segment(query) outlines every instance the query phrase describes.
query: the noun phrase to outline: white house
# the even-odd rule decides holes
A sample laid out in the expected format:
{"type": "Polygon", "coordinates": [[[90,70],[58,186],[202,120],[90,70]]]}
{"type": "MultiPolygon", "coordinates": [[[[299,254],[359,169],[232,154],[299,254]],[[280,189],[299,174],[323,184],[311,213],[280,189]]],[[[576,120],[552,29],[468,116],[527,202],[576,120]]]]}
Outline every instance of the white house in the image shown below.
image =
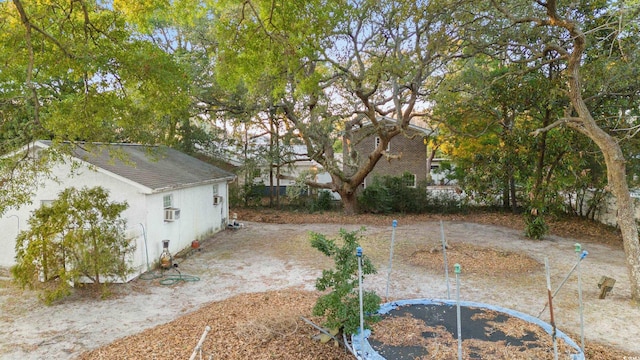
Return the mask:
{"type": "MultiPolygon", "coordinates": [[[[261,166],[259,177],[252,178],[254,183],[264,183],[268,188],[271,184],[275,187],[279,183],[281,193],[286,193],[287,187],[294,185],[297,181],[289,178],[297,178],[304,173],[314,174],[314,181],[321,183],[331,183],[331,177],[329,173],[325,171],[319,163],[309,158],[307,154],[307,149],[305,145],[283,145],[287,150],[289,160],[291,164],[287,166],[283,166],[280,170],[280,174],[289,177],[278,180],[275,179],[275,173],[273,180],[269,175],[269,165],[261,166]]],[[[338,193],[332,193],[335,199],[339,199],[338,193]]],[[[339,161],[341,161],[342,154],[336,154],[340,157],[339,161]]]]}
{"type": "MultiPolygon", "coordinates": [[[[129,144],[94,144],[83,146],[79,144],[72,151],[73,156],[55,164],[52,171],[57,180],[46,180],[36,193],[31,204],[10,210],[0,218],[0,266],[8,267],[15,264],[15,242],[18,232],[27,228],[27,221],[34,209],[57,198],[61,191],[70,187],[82,188],[100,186],[108,190],[112,201],[125,201],[130,205],[122,216],[127,220],[128,234],[136,244],[136,250],[131,259],[135,272],[128,280],[144,272],[157,263],[163,248],[163,240],[169,240],[169,251],[174,254],[190,246],[193,240],[202,240],[225,227],[229,217],[228,196],[228,183],[235,179],[235,175],[173,149],[164,147],[129,144]]],[[[52,143],[48,141],[38,141],[31,146],[35,149],[47,149],[52,143]]]]}

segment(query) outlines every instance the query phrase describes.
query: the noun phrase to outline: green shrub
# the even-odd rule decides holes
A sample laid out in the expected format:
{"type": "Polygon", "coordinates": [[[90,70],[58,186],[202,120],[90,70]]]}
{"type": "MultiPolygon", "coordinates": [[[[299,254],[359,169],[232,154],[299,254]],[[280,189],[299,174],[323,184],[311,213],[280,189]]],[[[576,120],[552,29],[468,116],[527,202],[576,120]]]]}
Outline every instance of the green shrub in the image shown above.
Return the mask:
{"type": "Polygon", "coordinates": [[[454,194],[450,192],[445,192],[431,193],[427,192],[427,203],[424,209],[429,212],[445,214],[455,213],[459,213],[465,211],[466,207],[460,199],[454,194]]]}
{"type": "Polygon", "coordinates": [[[543,238],[547,234],[549,229],[543,217],[542,210],[538,210],[537,208],[532,208],[529,212],[525,212],[525,236],[530,238],[539,240],[543,238]]]}
{"type": "Polygon", "coordinates": [[[310,211],[312,212],[323,211],[327,211],[332,210],[333,206],[333,198],[330,191],[325,190],[321,190],[311,203],[310,211]]]}
{"type": "Polygon", "coordinates": [[[393,200],[388,188],[385,186],[379,178],[374,178],[373,183],[365,188],[358,196],[358,204],[361,210],[361,211],[371,213],[380,213],[385,214],[393,211],[393,200]]]}
{"type": "MultiPolygon", "coordinates": [[[[337,329],[346,334],[353,334],[358,331],[360,322],[358,282],[358,259],[356,255],[356,250],[360,236],[358,231],[348,232],[341,228],[340,233],[343,243],[340,248],[333,239],[327,239],[325,235],[317,233],[311,233],[311,245],[327,256],[333,258],[335,265],[335,270],[323,270],[321,277],[316,280],[316,287],[320,292],[331,288],[331,292],[320,297],[313,308],[313,316],[326,316],[326,322],[322,325],[329,329],[337,329]]],[[[380,297],[375,292],[367,291],[363,293],[363,310],[365,314],[365,327],[370,328],[369,324],[378,320],[377,312],[381,301],[380,297]]],[[[376,273],[375,267],[367,256],[362,255],[362,268],[363,276],[376,273]]]]}
{"type": "MultiPolygon", "coordinates": [[[[125,236],[126,222],[120,215],[129,205],[125,202],[110,202],[107,190],[101,187],[85,188],[79,190],[72,188],[66,189],[50,205],[40,206],[28,220],[29,229],[21,232],[16,240],[16,265],[10,269],[15,280],[21,287],[40,288],[43,301],[49,303],[70,294],[71,286],[84,278],[96,284],[111,282],[114,278],[123,279],[133,271],[126,259],[135,249],[134,244],[125,236]]],[[[108,289],[103,286],[103,294],[108,289]]]]}
{"type": "Polygon", "coordinates": [[[406,173],[400,177],[385,176],[381,177],[375,177],[371,185],[367,186],[358,197],[358,203],[362,211],[372,213],[421,213],[425,211],[428,203],[426,184],[418,184],[416,187],[408,186],[407,177],[410,173],[406,173]]]}

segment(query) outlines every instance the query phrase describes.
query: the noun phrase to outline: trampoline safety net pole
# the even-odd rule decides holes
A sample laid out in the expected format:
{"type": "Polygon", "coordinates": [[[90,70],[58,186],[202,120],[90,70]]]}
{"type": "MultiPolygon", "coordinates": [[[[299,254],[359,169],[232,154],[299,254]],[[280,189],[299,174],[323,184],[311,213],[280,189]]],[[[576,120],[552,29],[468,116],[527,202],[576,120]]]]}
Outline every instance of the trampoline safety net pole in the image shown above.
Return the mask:
{"type": "Polygon", "coordinates": [[[582,252],[582,248],[580,243],[575,243],[575,251],[578,257],[577,265],[577,269],[578,289],[579,305],[580,325],[580,331],[581,349],[584,355],[585,352],[584,333],[584,319],[583,308],[582,289],[581,278],[580,263],[582,259],[586,256],[586,251],[582,252]]]}
{"type": "Polygon", "coordinates": [[[556,336],[556,327],[554,318],[553,305],[553,296],[551,290],[550,271],[548,258],[546,256],[545,258],[546,280],[547,284],[548,300],[550,316],[550,323],[552,327],[552,337],[554,352],[554,360],[558,360],[558,352],[556,336]]]}
{"type": "Polygon", "coordinates": [[[388,270],[387,279],[385,298],[385,301],[389,302],[389,293],[390,279],[392,268],[393,254],[395,238],[395,233],[397,225],[397,220],[393,220],[392,223],[392,233],[390,249],[390,254],[388,270]]]}
{"type": "Polygon", "coordinates": [[[457,329],[458,351],[458,360],[462,360],[462,346],[461,325],[461,321],[460,298],[460,282],[459,278],[461,271],[461,267],[457,262],[454,266],[454,268],[456,279],[456,297],[457,319],[457,329]]]}
{"type": "Polygon", "coordinates": [[[448,266],[446,250],[446,244],[444,232],[443,221],[441,220],[440,219],[441,237],[443,253],[443,258],[445,274],[445,278],[447,293],[447,299],[449,300],[451,299],[450,294],[449,276],[448,273],[448,266]]]}
{"type": "Polygon", "coordinates": [[[358,273],[359,295],[360,329],[360,339],[361,355],[364,355],[364,325],[363,304],[363,300],[362,277],[362,248],[357,246],[356,253],[358,264],[358,273]]]}

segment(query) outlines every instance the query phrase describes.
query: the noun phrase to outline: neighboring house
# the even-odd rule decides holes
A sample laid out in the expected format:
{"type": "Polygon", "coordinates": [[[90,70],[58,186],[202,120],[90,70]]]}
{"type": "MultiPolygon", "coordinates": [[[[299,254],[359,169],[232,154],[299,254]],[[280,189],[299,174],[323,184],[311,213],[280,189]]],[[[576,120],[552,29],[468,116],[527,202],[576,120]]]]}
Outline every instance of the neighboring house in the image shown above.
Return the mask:
{"type": "MultiPolygon", "coordinates": [[[[169,240],[169,250],[173,255],[191,246],[192,240],[202,240],[225,228],[229,218],[228,195],[228,182],[235,180],[235,175],[202,161],[170,148],[129,144],[93,144],[86,147],[78,145],[73,150],[73,157],[54,165],[52,172],[58,181],[46,180],[32,199],[32,204],[7,212],[0,220],[0,249],[0,266],[10,266],[15,264],[15,243],[18,232],[27,228],[27,221],[36,208],[57,198],[61,191],[70,187],[82,188],[100,186],[108,190],[112,201],[126,201],[130,206],[122,213],[127,222],[128,234],[136,244],[136,249],[131,259],[135,272],[127,281],[144,272],[158,260],[163,249],[163,240],[169,240]]],[[[48,141],[36,141],[30,149],[46,149],[52,144],[48,141]]]]}
{"type": "MultiPolygon", "coordinates": [[[[246,162],[251,163],[254,168],[250,169],[251,173],[247,174],[246,181],[255,184],[260,184],[265,186],[264,195],[268,196],[272,188],[274,196],[279,191],[280,195],[284,196],[287,192],[287,188],[296,184],[296,179],[303,174],[314,174],[315,181],[322,183],[331,183],[331,177],[322,167],[318,162],[310,159],[307,154],[307,149],[305,145],[286,145],[282,144],[278,147],[282,155],[282,164],[279,170],[271,166],[266,158],[256,154],[266,154],[269,150],[269,139],[265,136],[252,139],[248,147],[247,155],[249,160],[243,158],[242,152],[240,152],[235,148],[225,149],[223,158],[225,162],[237,167],[242,167],[246,162]],[[278,174],[282,175],[284,178],[277,179],[278,174]]],[[[245,181],[245,176],[241,174],[238,178],[238,185],[244,185],[245,181]]],[[[338,193],[333,193],[334,198],[339,199],[338,193]]],[[[340,161],[343,154],[335,154],[340,157],[340,161]]]]}
{"type": "Polygon", "coordinates": [[[284,175],[286,178],[277,179],[277,170],[273,167],[273,177],[270,173],[271,170],[268,165],[260,167],[260,171],[259,176],[253,178],[253,183],[263,183],[266,187],[266,194],[267,196],[270,188],[278,189],[279,184],[280,195],[285,195],[287,187],[294,185],[297,181],[289,178],[297,178],[303,174],[312,174],[315,182],[324,183],[331,183],[331,176],[326,172],[318,162],[310,159],[307,154],[307,149],[305,145],[287,145],[283,147],[287,153],[286,157],[290,164],[282,165],[279,171],[280,175],[284,175]]]}
{"type": "MultiPolygon", "coordinates": [[[[371,183],[376,176],[390,176],[399,177],[406,174],[405,182],[409,186],[414,186],[427,180],[429,175],[431,182],[439,185],[442,175],[433,173],[439,166],[441,159],[437,158],[429,159],[431,150],[426,146],[428,137],[434,135],[434,131],[410,124],[406,131],[392,138],[382,157],[365,179],[364,187],[371,183]]],[[[356,152],[360,156],[367,156],[378,146],[380,139],[370,123],[366,123],[360,128],[354,130],[352,143],[356,152]]],[[[381,119],[382,124],[394,125],[395,119],[381,119]]]]}

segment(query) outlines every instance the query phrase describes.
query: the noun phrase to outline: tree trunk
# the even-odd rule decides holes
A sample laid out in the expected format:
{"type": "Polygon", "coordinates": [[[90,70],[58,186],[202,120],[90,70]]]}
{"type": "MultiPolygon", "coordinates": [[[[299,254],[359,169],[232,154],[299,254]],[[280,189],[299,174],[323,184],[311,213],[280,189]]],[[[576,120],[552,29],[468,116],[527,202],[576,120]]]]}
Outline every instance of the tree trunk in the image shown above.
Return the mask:
{"type": "Polygon", "coordinates": [[[511,203],[511,210],[513,214],[517,213],[518,204],[517,206],[517,199],[516,192],[515,179],[512,173],[510,175],[509,184],[511,203]]]}
{"type": "MultiPolygon", "coordinates": [[[[547,133],[543,132],[540,136],[536,145],[537,151],[537,156],[534,174],[534,184],[532,190],[531,202],[532,206],[546,205],[543,187],[544,172],[546,153],[546,145],[547,133]]],[[[551,122],[551,111],[547,108],[545,111],[545,115],[543,121],[543,127],[548,126],[551,122]]]]}
{"type": "Polygon", "coordinates": [[[594,141],[601,151],[604,157],[607,169],[608,185],[617,202],[617,223],[621,230],[630,283],[632,301],[637,304],[640,300],[640,246],[633,202],[631,198],[626,177],[626,162],[622,151],[617,141],[597,125],[582,96],[582,86],[580,76],[580,62],[586,46],[586,36],[574,22],[562,20],[555,12],[555,1],[550,1],[547,6],[548,12],[553,22],[568,30],[573,40],[574,47],[568,59],[569,91],[569,96],[574,109],[578,115],[578,119],[568,119],[570,126],[584,134],[594,141]],[[575,124],[571,120],[578,120],[575,124]]]}
{"type": "Polygon", "coordinates": [[[343,213],[346,215],[353,215],[357,213],[358,209],[357,197],[355,192],[350,192],[346,193],[340,193],[340,195],[342,199],[343,209],[343,213]]]}
{"type": "Polygon", "coordinates": [[[502,208],[505,210],[509,209],[510,203],[511,203],[509,187],[509,179],[508,175],[506,175],[502,182],[502,208]]]}
{"type": "Polygon", "coordinates": [[[638,230],[635,218],[635,211],[633,201],[630,195],[626,178],[626,171],[624,158],[621,150],[617,142],[613,139],[609,138],[601,148],[606,160],[608,175],[608,181],[612,194],[615,196],[617,205],[617,222],[622,234],[623,243],[631,286],[631,297],[634,303],[638,304],[640,301],[640,246],[638,238],[638,230]]]}

